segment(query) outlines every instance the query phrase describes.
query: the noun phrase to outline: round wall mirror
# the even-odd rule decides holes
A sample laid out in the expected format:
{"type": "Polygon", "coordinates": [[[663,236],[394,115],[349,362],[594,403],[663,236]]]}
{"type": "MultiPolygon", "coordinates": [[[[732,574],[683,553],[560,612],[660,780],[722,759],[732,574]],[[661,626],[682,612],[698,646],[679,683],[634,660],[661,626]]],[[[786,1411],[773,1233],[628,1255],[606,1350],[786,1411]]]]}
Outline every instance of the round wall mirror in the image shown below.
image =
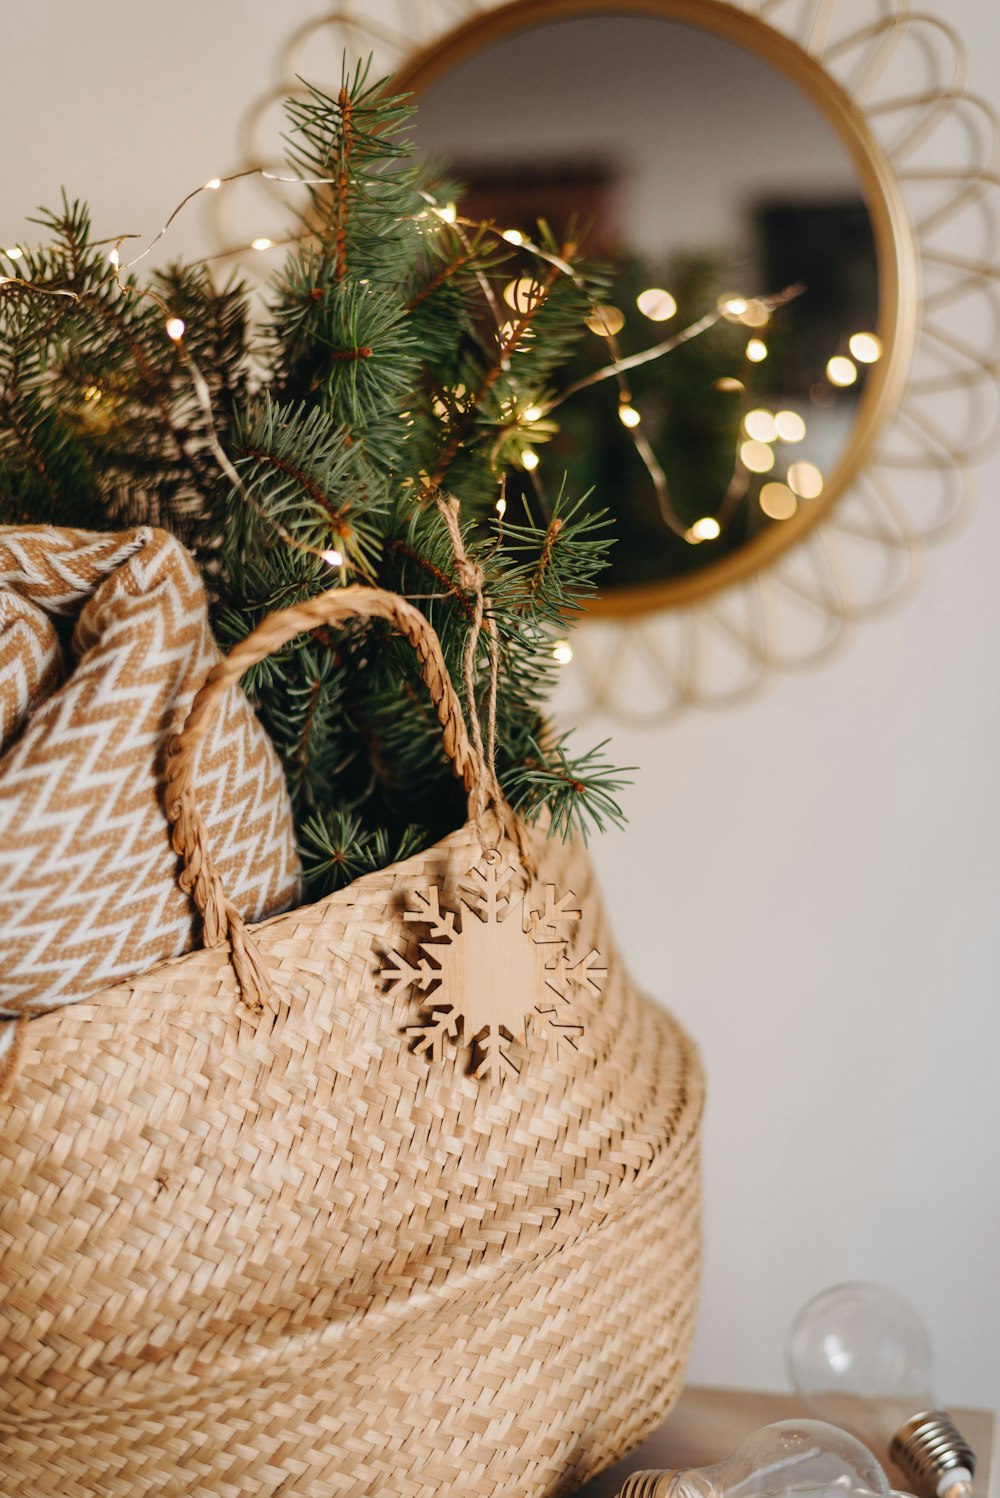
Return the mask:
{"type": "MultiPolygon", "coordinates": [[[[623,319],[614,345],[623,356],[672,339],[704,313],[714,326],[662,358],[626,371],[637,428],[621,423],[616,379],[560,403],[536,445],[538,467],[526,477],[550,493],[566,470],[575,495],[594,485],[593,502],[617,517],[618,555],[597,610],[575,630],[563,681],[563,712],[576,721],[595,711],[633,725],[658,725],[695,703],[713,707],[745,698],[774,670],[802,669],[832,653],[854,625],[907,597],[925,541],[943,538],[968,512],[976,465],[1000,431],[997,129],[991,107],[968,90],[962,44],[948,23],[901,0],[346,0],[291,32],[273,84],[247,111],[240,143],[246,198],[210,193],[218,249],[255,279],[265,272],[255,235],[280,240],[297,199],[261,170],[273,156],[282,100],[301,77],[321,81],[343,49],[393,77],[418,103],[415,140],[465,184],[470,217],[493,217],[514,231],[543,215],[561,230],[576,212],[593,253],[617,273],[607,298],[623,319]],[[750,303],[793,286],[802,289],[758,324],[759,306],[719,314],[718,300],[750,303]],[[765,359],[747,357],[752,339],[766,346],[765,359]]],[[[602,331],[587,333],[573,378],[614,356],[602,331]]]]}
{"type": "Polygon", "coordinates": [[[906,217],[880,149],[845,92],[800,47],[755,18],[708,0],[631,0],[625,7],[585,0],[530,0],[477,17],[404,66],[395,83],[418,98],[415,143],[455,178],[458,212],[532,235],[539,220],[609,267],[607,302],[553,390],[585,385],[539,425],[538,469],[521,477],[525,489],[563,481],[615,516],[618,539],[598,609],[618,614],[686,602],[756,570],[813,526],[861,466],[873,436],[893,407],[911,352],[913,326],[906,309],[914,273],[906,217]],[[628,368],[625,398],[612,379],[586,385],[601,369],[678,339],[678,347],[628,368]]]}

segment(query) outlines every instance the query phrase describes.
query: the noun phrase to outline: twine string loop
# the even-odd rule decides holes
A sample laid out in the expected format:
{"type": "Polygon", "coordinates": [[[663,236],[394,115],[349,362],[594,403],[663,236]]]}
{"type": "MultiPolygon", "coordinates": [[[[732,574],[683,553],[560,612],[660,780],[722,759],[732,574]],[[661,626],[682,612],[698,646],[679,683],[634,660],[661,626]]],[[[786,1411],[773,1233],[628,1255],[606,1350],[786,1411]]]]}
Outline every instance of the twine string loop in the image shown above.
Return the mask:
{"type": "Polygon", "coordinates": [[[172,828],[173,846],[183,861],[179,887],[190,893],[203,920],[205,946],[228,944],[242,999],[255,1012],[275,1002],[274,988],[261,952],[236,907],[227,899],[210,851],[208,834],[194,792],[197,753],[215,718],[226,692],[237,685],[244,673],[300,633],[325,625],[338,625],[353,617],[384,619],[411,642],[440,725],[445,751],[470,796],[470,804],[478,807],[484,760],[482,744],[470,745],[463,714],[435,631],[423,614],[403,597],[383,589],[354,586],[334,589],[269,616],[212,669],[195,698],[183,728],[169,746],[165,768],[165,809],[172,828]]]}
{"type": "Polygon", "coordinates": [[[494,853],[505,834],[515,842],[522,862],[530,874],[532,859],[523,826],[510,807],[499,784],[496,768],[497,706],[500,657],[499,637],[490,599],[484,592],[485,577],[482,567],[469,558],[460,529],[460,504],[457,498],[439,496],[436,502],[448,531],[455,559],[455,576],[460,586],[474,597],[474,613],[463,656],[463,681],[469,730],[478,764],[477,782],[473,792],[473,817],[484,854],[494,853]],[[486,694],[486,736],[484,740],[475,679],[476,653],[484,627],[489,640],[489,679],[486,694]],[[486,829],[486,819],[491,812],[497,821],[497,836],[491,840],[486,829]]]}

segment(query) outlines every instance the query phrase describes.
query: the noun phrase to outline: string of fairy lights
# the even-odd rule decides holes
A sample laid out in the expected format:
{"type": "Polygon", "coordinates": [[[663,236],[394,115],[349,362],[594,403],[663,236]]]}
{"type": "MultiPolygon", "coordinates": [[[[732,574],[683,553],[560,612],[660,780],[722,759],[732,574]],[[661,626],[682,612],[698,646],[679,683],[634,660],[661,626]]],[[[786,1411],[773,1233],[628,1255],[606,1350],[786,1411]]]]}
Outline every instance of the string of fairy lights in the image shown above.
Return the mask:
{"type": "MultiPolygon", "coordinates": [[[[586,329],[606,342],[610,362],[553,396],[509,397],[493,451],[495,458],[511,436],[524,435],[517,462],[533,479],[541,462],[536,446],[555,430],[550,414],[580,390],[610,379],[617,383],[617,415],[650,477],[664,523],[690,546],[717,540],[755,477],[777,474],[761,485],[755,499],[766,518],[778,522],[791,518],[800,503],[820,496],[825,478],[816,463],[793,458],[778,478],[779,455],[803,442],[808,427],[801,413],[790,408],[747,407],[747,386],[740,374],[722,376],[713,383],[716,391],[740,395],[743,407],[731,478],[716,510],[686,525],[674,508],[665,474],[643,429],[643,415],[628,384],[628,371],[665,355],[726,319],[749,330],[742,357],[750,366],[763,362],[770,352],[763,336],[776,310],[800,294],[802,287],[791,287],[776,295],[749,297],[726,292],[708,313],[637,354],[622,356],[617,339],[627,320],[621,308],[589,298],[586,329]]],[[[251,167],[226,176],[213,177],[184,196],[143,250],[124,261],[121,246],[140,235],[124,234],[107,240],[109,272],[121,294],[151,298],[164,313],[164,334],[182,355],[205,419],[208,443],[217,461],[241,497],[289,545],[343,571],[346,559],[337,547],[315,547],[296,538],[256,503],[223,447],[215,427],[209,385],[185,344],[186,324],[151,288],[121,280],[162,241],[183,209],[200,195],[252,176],[300,187],[333,186],[336,179],[291,176],[251,167]]],[[[510,359],[534,335],[530,323],[550,292],[535,276],[519,275],[502,287],[502,305],[486,276],[479,279],[493,321],[501,369],[510,370],[510,359]]],[[[424,191],[425,209],[414,217],[452,231],[468,246],[467,231],[491,234],[584,289],[580,275],[569,260],[537,244],[521,230],[461,217],[454,202],[441,203],[424,191]]],[[[835,392],[857,382],[860,366],[875,364],[883,354],[876,334],[859,330],[847,340],[848,353],[837,352],[826,362],[825,379],[835,392]]],[[[0,292],[20,289],[33,294],[80,299],[71,289],[39,285],[16,274],[25,249],[16,244],[1,252],[14,273],[0,273],[0,292]]],[[[638,314],[656,326],[674,321],[679,311],[675,296],[663,287],[648,287],[635,298],[638,314]]],[[[200,265],[250,251],[262,253],[315,236],[312,229],[276,240],[263,234],[232,250],[201,260],[200,265]]],[[[506,510],[505,474],[495,460],[493,465],[500,492],[495,508],[500,526],[506,510]]],[[[459,387],[447,393],[454,411],[467,413],[470,394],[459,387]]],[[[563,665],[573,658],[568,641],[554,641],[552,656],[563,665]]],[[[437,413],[448,422],[450,407],[442,401],[437,413]]]]}
{"type": "MultiPolygon", "coordinates": [[[[626,382],[627,370],[660,357],[723,320],[744,325],[751,332],[744,349],[744,358],[751,366],[764,362],[770,351],[760,332],[768,326],[775,311],[798,296],[804,288],[795,286],[775,295],[747,298],[734,293],[721,294],[714,309],[669,338],[637,354],[622,358],[616,338],[625,325],[625,313],[615,305],[592,303],[584,325],[607,342],[612,358],[609,364],[545,401],[531,401],[517,412],[517,424],[526,429],[526,442],[519,455],[522,468],[533,476],[541,463],[529,429],[546,422],[552,411],[583,388],[612,377],[618,381],[618,416],[652,479],[663,520],[672,531],[692,546],[718,539],[740,500],[745,497],[752,476],[764,476],[778,467],[777,447],[794,446],[806,439],[807,423],[801,413],[793,409],[743,408],[732,473],[717,510],[685,525],[674,509],[665,475],[641,429],[643,417],[626,382]]],[[[782,480],[763,482],[755,498],[763,514],[774,522],[792,518],[801,500],[814,500],[824,491],[824,475],[815,463],[799,458],[788,463],[782,480]]],[[[875,333],[860,331],[848,337],[849,354],[835,353],[826,361],[825,378],[831,388],[845,389],[858,381],[860,365],[872,365],[882,357],[882,345],[875,333]]],[[[491,229],[508,243],[557,264],[564,273],[576,276],[571,266],[550,256],[518,229],[502,229],[459,218],[454,203],[433,209],[445,223],[491,229]]],[[[675,296],[662,287],[649,287],[636,296],[636,308],[649,322],[669,322],[679,313],[675,296]]],[[[541,305],[547,290],[531,276],[512,279],[503,290],[504,301],[513,312],[523,314],[541,305]]],[[[715,390],[747,396],[746,382],[735,375],[721,377],[714,382],[715,390]]],[[[511,335],[513,323],[499,320],[496,334],[501,343],[511,335]]],[[[822,391],[812,392],[817,405],[829,404],[822,391]]],[[[497,502],[501,515],[507,504],[504,498],[497,502]]]]}

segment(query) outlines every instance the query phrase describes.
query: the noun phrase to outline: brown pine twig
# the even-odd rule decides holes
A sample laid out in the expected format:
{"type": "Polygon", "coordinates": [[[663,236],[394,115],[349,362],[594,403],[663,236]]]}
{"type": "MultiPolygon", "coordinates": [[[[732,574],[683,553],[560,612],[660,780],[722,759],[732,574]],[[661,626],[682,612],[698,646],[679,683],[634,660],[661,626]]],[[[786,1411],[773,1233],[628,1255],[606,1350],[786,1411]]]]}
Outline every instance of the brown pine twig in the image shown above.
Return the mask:
{"type": "Polygon", "coordinates": [[[547,529],[537,567],[532,575],[529,587],[529,596],[533,597],[541,586],[546,572],[551,561],[553,551],[559,535],[563,527],[563,523],[560,517],[555,516],[547,529]]]}
{"type": "Polygon", "coordinates": [[[348,168],[351,151],[351,133],[353,114],[353,102],[346,87],[341,87],[338,101],[341,112],[342,142],[336,187],[337,195],[336,272],[338,281],[342,281],[347,275],[347,242],[346,209],[348,189],[348,168]]]}
{"type": "Polygon", "coordinates": [[[475,248],[470,244],[463,251],[444,267],[414,296],[407,302],[407,311],[412,312],[425,300],[433,294],[466,264],[471,260],[475,248]]]}
{"type": "Polygon", "coordinates": [[[302,729],[299,736],[296,754],[296,760],[304,774],[309,764],[309,739],[317,708],[321,687],[321,680],[317,678],[311,682],[311,692],[309,705],[302,729]]]}
{"type": "Polygon", "coordinates": [[[451,577],[427,558],[420,555],[401,540],[395,539],[389,545],[389,549],[401,555],[419,567],[436,581],[444,593],[453,596],[460,607],[470,621],[475,619],[475,609],[466,596],[451,577]]]}
{"type": "Polygon", "coordinates": [[[292,478],[307,495],[323,509],[337,535],[346,542],[353,534],[353,528],[334,506],[321,487],[312,480],[291,462],[257,447],[243,447],[237,456],[250,458],[264,463],[292,478]]]}

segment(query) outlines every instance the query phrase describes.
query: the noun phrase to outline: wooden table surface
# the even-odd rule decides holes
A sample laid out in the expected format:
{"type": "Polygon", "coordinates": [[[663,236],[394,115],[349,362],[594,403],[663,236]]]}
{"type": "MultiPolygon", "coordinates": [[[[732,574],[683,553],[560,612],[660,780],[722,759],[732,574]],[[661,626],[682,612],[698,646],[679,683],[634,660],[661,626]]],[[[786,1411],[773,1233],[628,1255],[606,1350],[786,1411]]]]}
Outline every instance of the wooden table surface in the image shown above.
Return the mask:
{"type": "MultiPolygon", "coordinates": [[[[704,1466],[720,1461],[733,1452],[745,1437],[765,1424],[803,1414],[803,1407],[793,1396],[745,1390],[692,1386],[686,1389],[668,1419],[630,1455],[580,1490],[578,1498],[614,1498],[626,1476],[638,1469],[704,1466]]],[[[997,1422],[991,1411],[951,1408],[949,1412],[977,1455],[974,1498],[1000,1498],[995,1473],[994,1446],[997,1422]]],[[[891,1485],[906,1490],[905,1480],[893,1469],[886,1468],[891,1485]]]]}

